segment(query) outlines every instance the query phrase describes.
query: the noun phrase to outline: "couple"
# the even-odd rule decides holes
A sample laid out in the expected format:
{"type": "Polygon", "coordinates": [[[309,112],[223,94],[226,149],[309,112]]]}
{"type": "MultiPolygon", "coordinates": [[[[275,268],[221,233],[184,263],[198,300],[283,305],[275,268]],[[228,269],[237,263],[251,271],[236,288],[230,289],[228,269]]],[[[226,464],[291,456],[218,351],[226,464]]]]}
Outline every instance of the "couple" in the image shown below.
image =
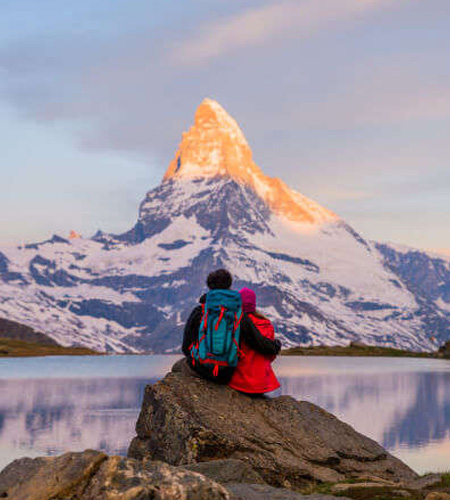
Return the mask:
{"type": "Polygon", "coordinates": [[[256,310],[256,293],[247,287],[238,292],[231,290],[232,276],[226,269],[220,269],[208,275],[207,284],[210,291],[200,298],[200,305],[193,310],[185,326],[182,349],[188,361],[189,366],[200,376],[218,383],[226,384],[239,391],[249,394],[262,394],[277,389],[280,385],[271,367],[271,363],[280,351],[281,343],[274,338],[274,329],[270,321],[256,310]]]}

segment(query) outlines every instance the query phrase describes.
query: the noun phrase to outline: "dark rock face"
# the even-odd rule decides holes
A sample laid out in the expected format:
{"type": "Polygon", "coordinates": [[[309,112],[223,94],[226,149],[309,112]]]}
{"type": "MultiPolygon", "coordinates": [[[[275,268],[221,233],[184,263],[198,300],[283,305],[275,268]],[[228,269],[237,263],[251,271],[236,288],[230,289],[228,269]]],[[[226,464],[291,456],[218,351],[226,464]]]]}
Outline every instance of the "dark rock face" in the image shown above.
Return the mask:
{"type": "Polygon", "coordinates": [[[8,268],[8,260],[4,254],[0,252],[0,273],[3,273],[7,272],[8,268]]]}
{"type": "Polygon", "coordinates": [[[184,469],[196,472],[206,476],[213,480],[222,484],[236,483],[259,484],[265,484],[260,475],[256,473],[248,463],[242,460],[230,459],[219,459],[203,462],[194,463],[192,464],[183,466],[184,469]]]}
{"type": "Polygon", "coordinates": [[[236,229],[245,229],[251,233],[269,231],[269,227],[266,221],[270,215],[270,211],[261,198],[252,190],[243,186],[235,181],[221,182],[222,178],[213,178],[199,183],[205,188],[196,192],[192,197],[181,202],[176,196],[179,184],[173,181],[166,181],[156,188],[148,192],[140,207],[139,214],[139,220],[145,239],[162,231],[170,222],[171,218],[181,215],[189,217],[195,214],[201,226],[212,232],[215,238],[228,236],[230,227],[236,229]],[[245,211],[241,210],[245,206],[245,211]]]}
{"type": "Polygon", "coordinates": [[[396,482],[412,480],[417,475],[403,463],[388,453],[374,441],[358,433],[349,426],[315,405],[285,396],[272,399],[250,398],[229,388],[210,383],[189,374],[189,369],[183,361],[176,364],[173,371],[161,381],[151,386],[147,386],[141,412],[136,426],[137,436],[130,445],[128,456],[139,459],[148,458],[165,461],[173,465],[185,465],[217,459],[237,459],[247,462],[270,486],[300,489],[314,482],[336,482],[351,478],[374,476],[396,482]]]}
{"type": "Polygon", "coordinates": [[[20,459],[13,462],[0,473],[0,497],[12,500],[73,499],[86,500],[142,500],[146,499],[159,500],[224,500],[229,498],[228,492],[220,485],[199,474],[170,466],[161,462],[140,461],[114,456],[109,457],[102,452],[88,450],[82,453],[74,453],[70,452],[55,458],[20,459]]]}
{"type": "Polygon", "coordinates": [[[449,339],[450,333],[450,314],[437,306],[436,301],[440,300],[445,304],[450,304],[450,265],[448,261],[441,258],[429,256],[424,252],[412,250],[403,253],[388,245],[376,243],[376,247],[383,256],[385,264],[389,269],[397,274],[402,282],[415,296],[419,309],[416,315],[422,319],[424,331],[441,343],[449,339]]]}
{"type": "Polygon", "coordinates": [[[436,257],[431,257],[424,252],[413,250],[406,252],[400,252],[389,246],[384,244],[376,244],[377,249],[381,252],[390,268],[392,268],[408,286],[419,294],[434,300],[440,298],[445,302],[450,303],[450,270],[448,262],[443,259],[436,257]]]}

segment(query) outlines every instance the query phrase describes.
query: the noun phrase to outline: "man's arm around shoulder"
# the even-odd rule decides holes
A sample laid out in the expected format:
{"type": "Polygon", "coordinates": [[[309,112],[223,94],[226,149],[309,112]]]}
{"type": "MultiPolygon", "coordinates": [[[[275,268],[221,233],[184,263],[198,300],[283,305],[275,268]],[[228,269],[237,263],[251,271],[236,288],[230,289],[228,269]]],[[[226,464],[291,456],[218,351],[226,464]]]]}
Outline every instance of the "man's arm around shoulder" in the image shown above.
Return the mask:
{"type": "Polygon", "coordinates": [[[281,342],[278,340],[273,340],[265,337],[261,334],[252,321],[245,313],[241,323],[241,337],[243,341],[245,341],[248,346],[258,352],[264,355],[269,355],[273,356],[278,354],[281,348],[281,342]]]}

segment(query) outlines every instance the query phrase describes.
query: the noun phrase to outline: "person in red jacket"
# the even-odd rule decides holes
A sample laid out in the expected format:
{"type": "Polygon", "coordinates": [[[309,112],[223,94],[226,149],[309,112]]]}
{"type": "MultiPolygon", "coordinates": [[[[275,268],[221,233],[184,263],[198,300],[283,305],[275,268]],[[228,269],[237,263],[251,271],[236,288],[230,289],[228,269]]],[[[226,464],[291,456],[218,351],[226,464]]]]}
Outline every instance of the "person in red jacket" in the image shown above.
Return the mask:
{"type": "MultiPolygon", "coordinates": [[[[241,352],[237,366],[228,385],[232,388],[244,393],[253,394],[261,394],[272,391],[280,387],[280,385],[272,369],[271,364],[276,356],[272,355],[264,355],[257,352],[251,348],[243,341],[240,347],[241,352]]],[[[248,288],[244,288],[240,290],[243,311],[248,314],[249,318],[264,337],[274,340],[275,336],[274,327],[268,318],[257,312],[256,307],[256,295],[254,291],[248,288]]]]}

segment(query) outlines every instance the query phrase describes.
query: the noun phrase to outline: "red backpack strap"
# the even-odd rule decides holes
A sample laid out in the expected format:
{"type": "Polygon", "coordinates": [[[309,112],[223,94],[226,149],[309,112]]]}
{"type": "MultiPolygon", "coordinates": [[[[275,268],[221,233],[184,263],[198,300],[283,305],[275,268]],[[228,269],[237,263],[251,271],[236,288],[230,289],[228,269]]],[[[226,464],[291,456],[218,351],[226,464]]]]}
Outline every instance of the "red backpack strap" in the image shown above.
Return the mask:
{"type": "Polygon", "coordinates": [[[203,313],[202,318],[203,325],[202,330],[207,330],[207,324],[208,314],[208,310],[206,310],[206,313],[203,313]]]}
{"type": "Polygon", "coordinates": [[[235,345],[236,345],[238,353],[238,356],[243,357],[244,357],[244,353],[237,342],[234,334],[240,324],[241,321],[243,316],[243,312],[241,310],[241,314],[239,318],[238,318],[236,313],[235,315],[235,319],[233,329],[233,333],[232,340],[235,345]]]}
{"type": "Polygon", "coordinates": [[[226,308],[223,306],[221,306],[220,313],[218,320],[215,326],[215,330],[218,330],[220,323],[223,318],[226,308]]]}
{"type": "Polygon", "coordinates": [[[241,314],[239,318],[238,319],[237,314],[235,314],[235,318],[233,331],[235,331],[238,327],[239,326],[243,316],[243,312],[241,312],[241,314]]]}

